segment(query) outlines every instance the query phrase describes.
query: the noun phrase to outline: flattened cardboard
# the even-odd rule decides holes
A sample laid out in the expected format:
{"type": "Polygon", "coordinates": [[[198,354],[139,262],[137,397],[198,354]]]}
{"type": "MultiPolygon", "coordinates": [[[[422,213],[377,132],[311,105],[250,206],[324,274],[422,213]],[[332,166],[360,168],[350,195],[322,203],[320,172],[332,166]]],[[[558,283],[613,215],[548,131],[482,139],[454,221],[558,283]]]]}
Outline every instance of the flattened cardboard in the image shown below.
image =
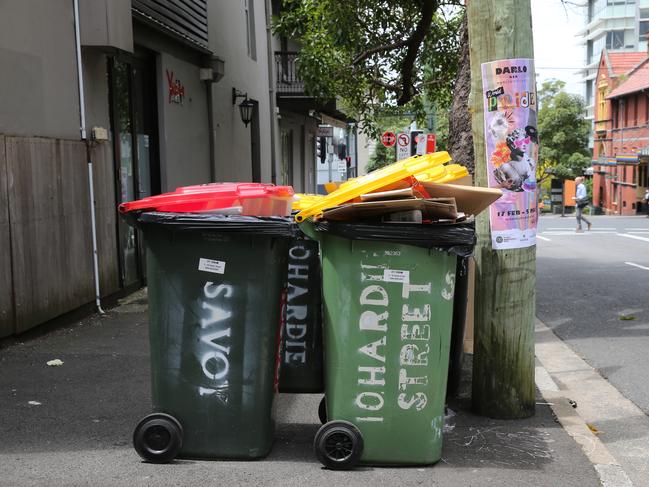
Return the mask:
{"type": "Polygon", "coordinates": [[[386,214],[414,210],[421,210],[424,219],[448,219],[453,220],[458,217],[454,198],[439,198],[434,200],[414,199],[409,199],[386,201],[378,201],[354,203],[325,210],[323,214],[323,219],[334,221],[352,221],[366,218],[377,217],[386,214]]]}
{"type": "Polygon", "coordinates": [[[360,196],[361,202],[376,201],[389,200],[412,199],[418,196],[413,188],[409,187],[411,188],[398,189],[387,191],[376,192],[364,194],[360,196]]]}
{"type": "Polygon", "coordinates": [[[488,206],[502,196],[502,192],[500,189],[469,186],[450,184],[443,184],[428,182],[423,182],[422,185],[432,198],[449,197],[454,197],[457,205],[457,211],[465,213],[468,215],[477,215],[487,208],[488,206]]]}

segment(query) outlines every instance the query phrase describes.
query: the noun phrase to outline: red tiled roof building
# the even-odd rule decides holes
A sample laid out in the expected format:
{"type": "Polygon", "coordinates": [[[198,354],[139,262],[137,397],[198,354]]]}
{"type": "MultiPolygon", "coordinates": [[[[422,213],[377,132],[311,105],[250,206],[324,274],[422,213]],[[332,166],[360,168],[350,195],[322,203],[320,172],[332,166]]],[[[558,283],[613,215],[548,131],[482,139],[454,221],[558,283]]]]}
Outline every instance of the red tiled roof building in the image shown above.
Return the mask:
{"type": "Polygon", "coordinates": [[[642,202],[646,189],[649,184],[647,177],[647,161],[649,161],[649,55],[645,52],[627,52],[609,53],[603,49],[596,79],[595,108],[595,127],[593,161],[593,205],[606,214],[632,215],[646,209],[642,202]]]}

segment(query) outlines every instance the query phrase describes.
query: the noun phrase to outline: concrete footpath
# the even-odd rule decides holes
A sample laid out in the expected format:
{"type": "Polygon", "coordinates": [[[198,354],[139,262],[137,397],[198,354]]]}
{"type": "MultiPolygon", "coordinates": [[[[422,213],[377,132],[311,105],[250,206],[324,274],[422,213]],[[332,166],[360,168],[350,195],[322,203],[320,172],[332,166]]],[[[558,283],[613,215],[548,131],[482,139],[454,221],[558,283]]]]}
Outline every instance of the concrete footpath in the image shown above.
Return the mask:
{"type": "Polygon", "coordinates": [[[468,486],[600,486],[600,476],[580,447],[559,423],[546,399],[539,397],[535,417],[523,420],[501,421],[473,416],[469,411],[468,380],[464,381],[460,397],[449,405],[456,415],[449,419],[444,438],[443,459],[437,465],[415,468],[364,467],[347,473],[324,470],[313,455],[312,442],[319,425],[317,411],[320,395],[280,395],[277,402],[278,420],[274,449],[267,459],[256,461],[207,461],[179,460],[167,465],[143,464],[131,446],[132,431],[138,419],[150,412],[150,397],[146,297],[144,293],[137,293],[103,315],[96,315],[42,335],[0,345],[0,486],[57,485],[129,486],[136,485],[207,485],[332,486],[403,485],[468,486]],[[64,362],[59,366],[48,366],[47,362],[55,358],[64,362]]]}

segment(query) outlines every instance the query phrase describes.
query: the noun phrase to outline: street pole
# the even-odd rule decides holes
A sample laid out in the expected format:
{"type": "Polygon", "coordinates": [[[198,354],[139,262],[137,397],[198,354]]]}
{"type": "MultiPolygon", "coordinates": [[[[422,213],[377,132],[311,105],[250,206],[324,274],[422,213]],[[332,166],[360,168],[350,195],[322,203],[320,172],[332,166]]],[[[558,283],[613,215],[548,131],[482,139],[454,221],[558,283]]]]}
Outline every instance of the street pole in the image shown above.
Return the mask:
{"type": "MultiPolygon", "coordinates": [[[[533,416],[535,407],[534,356],[535,282],[535,246],[511,250],[492,250],[489,212],[483,212],[476,221],[478,243],[476,247],[476,291],[472,405],[477,414],[496,418],[511,419],[533,416]]],[[[533,58],[533,49],[530,0],[467,0],[467,9],[471,74],[471,93],[469,108],[472,114],[472,128],[476,166],[475,185],[488,186],[484,133],[484,115],[482,86],[481,63],[512,58],[533,58]]]]}

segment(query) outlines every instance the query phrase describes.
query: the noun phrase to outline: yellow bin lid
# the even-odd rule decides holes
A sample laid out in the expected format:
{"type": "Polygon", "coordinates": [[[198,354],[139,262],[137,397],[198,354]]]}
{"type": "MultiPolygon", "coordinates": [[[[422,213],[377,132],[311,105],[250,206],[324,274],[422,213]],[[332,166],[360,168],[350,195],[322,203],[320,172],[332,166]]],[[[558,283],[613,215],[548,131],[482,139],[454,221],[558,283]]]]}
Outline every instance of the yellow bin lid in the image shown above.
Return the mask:
{"type": "Polygon", "coordinates": [[[469,175],[468,170],[463,166],[457,164],[453,164],[446,167],[446,175],[440,179],[433,182],[448,183],[457,180],[469,175]]]}
{"type": "Polygon", "coordinates": [[[309,207],[316,203],[324,198],[324,195],[312,194],[303,194],[295,194],[295,199],[292,204],[292,209],[295,210],[300,211],[309,207]]]}
{"type": "Polygon", "coordinates": [[[450,182],[459,179],[468,175],[468,171],[465,167],[458,164],[450,164],[443,166],[439,166],[424,172],[415,175],[416,179],[421,182],[450,182]]]}
{"type": "Polygon", "coordinates": [[[447,174],[446,171],[446,166],[438,166],[423,172],[415,174],[415,178],[420,182],[432,182],[437,180],[443,177],[447,174]]]}
{"type": "Polygon", "coordinates": [[[296,221],[301,222],[310,217],[319,215],[326,209],[338,206],[363,194],[371,192],[393,183],[443,164],[451,160],[450,155],[446,152],[439,152],[420,156],[415,156],[395,163],[348,182],[313,205],[300,211],[295,217],[296,221]]]}

